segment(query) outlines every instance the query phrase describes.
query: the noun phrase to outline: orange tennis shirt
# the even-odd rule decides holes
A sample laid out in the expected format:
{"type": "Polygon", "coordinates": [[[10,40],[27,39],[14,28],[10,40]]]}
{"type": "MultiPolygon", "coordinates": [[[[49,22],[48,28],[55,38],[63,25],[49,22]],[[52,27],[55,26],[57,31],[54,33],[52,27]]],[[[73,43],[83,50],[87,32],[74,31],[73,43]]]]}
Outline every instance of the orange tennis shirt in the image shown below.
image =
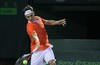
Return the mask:
{"type": "Polygon", "coordinates": [[[34,49],[36,45],[35,41],[32,37],[32,33],[33,34],[36,32],[40,42],[40,46],[39,50],[43,50],[49,47],[50,45],[48,38],[48,37],[44,24],[46,21],[46,20],[38,16],[35,16],[35,18],[36,20],[32,22],[30,21],[28,21],[26,28],[28,34],[30,38],[31,43],[30,44],[31,51],[34,50],[34,49]]]}

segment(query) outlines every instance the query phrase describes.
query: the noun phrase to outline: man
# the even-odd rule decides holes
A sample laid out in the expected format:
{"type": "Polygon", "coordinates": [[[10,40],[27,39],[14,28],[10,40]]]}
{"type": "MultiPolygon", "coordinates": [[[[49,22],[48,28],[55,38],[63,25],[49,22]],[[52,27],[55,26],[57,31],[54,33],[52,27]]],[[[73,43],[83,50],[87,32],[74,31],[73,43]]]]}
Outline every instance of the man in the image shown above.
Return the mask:
{"type": "Polygon", "coordinates": [[[59,21],[51,20],[47,20],[42,18],[38,16],[35,16],[35,13],[33,9],[30,5],[27,5],[24,9],[24,14],[26,18],[28,21],[26,28],[26,29],[31,41],[30,45],[31,49],[31,52],[34,52],[31,57],[31,65],[43,65],[43,60],[45,60],[47,64],[52,65],[56,65],[55,61],[56,61],[54,54],[53,50],[52,52],[52,47],[53,47],[49,42],[47,32],[46,32],[44,24],[49,25],[63,25],[63,27],[66,23],[65,19],[57,20],[59,21]]]}

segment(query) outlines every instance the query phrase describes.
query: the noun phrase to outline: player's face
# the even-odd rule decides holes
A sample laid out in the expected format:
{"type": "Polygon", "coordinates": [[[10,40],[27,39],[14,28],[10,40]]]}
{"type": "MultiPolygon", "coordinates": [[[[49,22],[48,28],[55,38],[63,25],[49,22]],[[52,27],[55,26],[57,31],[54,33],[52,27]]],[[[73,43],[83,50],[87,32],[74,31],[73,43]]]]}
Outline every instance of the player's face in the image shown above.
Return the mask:
{"type": "Polygon", "coordinates": [[[32,13],[28,14],[25,16],[28,20],[32,20],[34,18],[35,14],[33,11],[32,13]]]}

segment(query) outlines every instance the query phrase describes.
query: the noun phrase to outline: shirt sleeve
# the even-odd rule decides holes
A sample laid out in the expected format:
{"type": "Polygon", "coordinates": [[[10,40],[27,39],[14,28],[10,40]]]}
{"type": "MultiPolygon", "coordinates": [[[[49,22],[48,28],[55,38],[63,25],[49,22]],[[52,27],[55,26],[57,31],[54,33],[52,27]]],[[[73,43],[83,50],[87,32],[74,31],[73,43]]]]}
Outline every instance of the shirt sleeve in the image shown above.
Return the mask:
{"type": "Polygon", "coordinates": [[[43,23],[47,22],[47,20],[43,18],[40,17],[40,18],[43,23]]]}
{"type": "Polygon", "coordinates": [[[39,16],[35,16],[36,18],[40,18],[40,19],[43,23],[47,22],[47,20],[39,16]]]}
{"type": "Polygon", "coordinates": [[[41,19],[43,23],[47,22],[48,21],[42,18],[41,19]]]}

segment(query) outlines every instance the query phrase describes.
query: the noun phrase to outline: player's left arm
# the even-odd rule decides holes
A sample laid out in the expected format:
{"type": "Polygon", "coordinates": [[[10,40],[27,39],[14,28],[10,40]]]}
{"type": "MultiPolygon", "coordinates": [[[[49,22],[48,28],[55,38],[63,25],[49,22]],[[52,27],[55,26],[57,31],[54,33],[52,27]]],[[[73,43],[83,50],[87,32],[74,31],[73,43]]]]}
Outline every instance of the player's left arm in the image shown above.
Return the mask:
{"type": "Polygon", "coordinates": [[[63,19],[59,20],[55,21],[57,20],[45,20],[47,21],[43,24],[50,25],[61,25],[65,26],[66,25],[66,21],[65,20],[67,19],[63,19]]]}

